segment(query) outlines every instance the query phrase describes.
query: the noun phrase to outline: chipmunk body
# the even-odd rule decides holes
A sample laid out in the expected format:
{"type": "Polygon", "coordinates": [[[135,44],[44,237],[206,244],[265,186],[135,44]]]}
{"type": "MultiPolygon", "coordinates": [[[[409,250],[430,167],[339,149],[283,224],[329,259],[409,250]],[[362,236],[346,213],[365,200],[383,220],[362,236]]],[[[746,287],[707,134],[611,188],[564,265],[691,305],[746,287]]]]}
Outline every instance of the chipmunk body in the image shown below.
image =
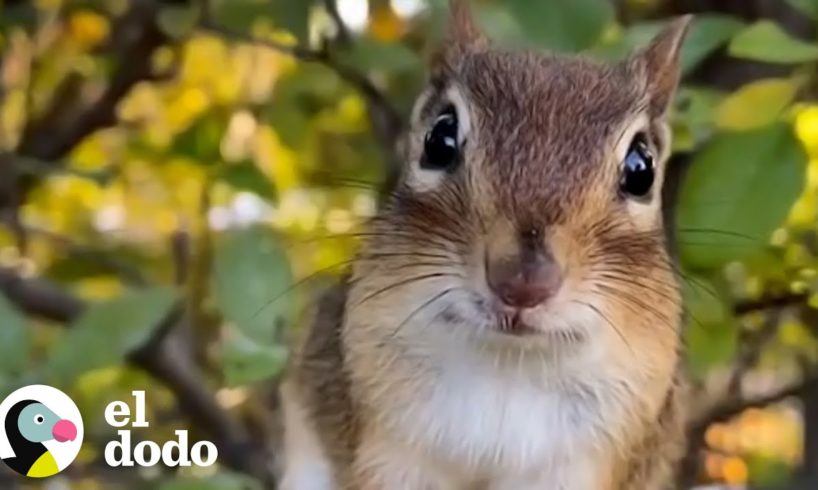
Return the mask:
{"type": "Polygon", "coordinates": [[[678,52],[689,19],[679,19],[664,30],[648,47],[617,64],[494,49],[476,29],[463,3],[454,1],[450,40],[434,63],[430,86],[417,101],[407,142],[407,164],[397,188],[378,217],[374,219],[347,281],[326,296],[298,351],[282,391],[285,430],[283,490],[659,490],[671,487],[673,466],[683,442],[679,330],[681,301],[663,231],[660,189],[670,142],[665,116],[679,77],[678,52]]]}

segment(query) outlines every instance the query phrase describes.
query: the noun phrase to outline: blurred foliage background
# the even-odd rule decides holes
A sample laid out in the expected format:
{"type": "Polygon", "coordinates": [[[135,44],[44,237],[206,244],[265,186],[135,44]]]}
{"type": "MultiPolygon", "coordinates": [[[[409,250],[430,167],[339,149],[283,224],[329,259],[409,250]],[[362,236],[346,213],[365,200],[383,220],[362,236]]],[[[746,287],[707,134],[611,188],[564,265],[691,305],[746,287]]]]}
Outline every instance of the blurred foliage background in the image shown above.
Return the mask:
{"type": "MultiPolygon", "coordinates": [[[[406,114],[422,85],[425,52],[442,35],[446,8],[444,0],[0,0],[0,291],[0,396],[23,384],[46,382],[69,392],[85,416],[86,441],[79,459],[62,475],[38,483],[24,482],[0,468],[0,488],[94,489],[137,488],[226,490],[269,487],[277,437],[275,383],[287,357],[285,340],[320,284],[343,271],[354,252],[359,225],[376,211],[382,186],[392,178],[399,160],[394,151],[406,114]],[[190,428],[193,437],[215,441],[220,451],[219,465],[205,469],[109,469],[102,459],[103,446],[116,435],[101,416],[107,402],[128,398],[131,389],[146,389],[151,427],[134,431],[134,439],[168,440],[177,428],[190,428]]],[[[713,483],[792,489],[818,487],[818,0],[475,0],[477,19],[499,44],[616,59],[648,40],[669,16],[690,12],[698,14],[683,52],[685,80],[672,114],[676,145],[666,192],[687,303],[687,360],[695,385],[691,401],[690,444],[679,487],[713,483]]]]}

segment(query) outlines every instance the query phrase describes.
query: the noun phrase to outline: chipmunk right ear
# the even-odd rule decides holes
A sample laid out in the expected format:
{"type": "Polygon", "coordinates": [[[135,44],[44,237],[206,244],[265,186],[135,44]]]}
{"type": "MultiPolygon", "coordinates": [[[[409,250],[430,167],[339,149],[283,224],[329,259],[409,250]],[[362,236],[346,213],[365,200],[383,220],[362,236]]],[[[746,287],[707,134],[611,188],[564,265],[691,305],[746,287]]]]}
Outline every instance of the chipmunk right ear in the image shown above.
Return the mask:
{"type": "Polygon", "coordinates": [[[460,57],[469,51],[484,49],[488,46],[489,42],[487,38],[480,30],[472,15],[471,9],[466,0],[449,0],[450,12],[444,41],[442,45],[435,53],[432,58],[432,69],[449,69],[456,65],[460,57]]]}
{"type": "Polygon", "coordinates": [[[681,74],[680,53],[685,38],[693,19],[693,15],[685,15],[672,20],[651,42],[647,47],[639,51],[632,57],[631,62],[637,62],[647,80],[647,88],[651,101],[651,106],[654,114],[658,115],[665,112],[678,86],[681,74]]]}

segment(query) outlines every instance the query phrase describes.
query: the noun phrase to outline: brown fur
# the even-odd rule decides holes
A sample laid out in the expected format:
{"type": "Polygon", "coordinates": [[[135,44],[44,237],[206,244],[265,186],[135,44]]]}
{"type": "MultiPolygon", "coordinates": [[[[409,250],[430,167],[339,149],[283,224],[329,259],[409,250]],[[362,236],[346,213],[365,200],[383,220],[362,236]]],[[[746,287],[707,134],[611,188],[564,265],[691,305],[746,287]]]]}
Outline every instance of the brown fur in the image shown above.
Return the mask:
{"type": "MultiPolygon", "coordinates": [[[[435,58],[431,86],[418,108],[408,140],[407,166],[419,161],[423,136],[453,87],[467,100],[471,129],[462,148],[463,164],[432,189],[419,191],[407,172],[379,216],[372,223],[350,279],[326,296],[294,360],[284,394],[307,418],[332,466],[338,488],[353,490],[396,490],[363,455],[374,454],[395,423],[384,403],[402,408],[430,396],[437,374],[415,348],[416,335],[426,335],[411,322],[429,306],[441,303],[451,291],[427,290],[425,285],[453,278],[470,285],[483,282],[482,255],[485,249],[512,249],[519,233],[535,230],[566,273],[564,288],[586,294],[581,300],[609,329],[606,351],[611,372],[622,372],[628,382],[610,387],[626,409],[620,428],[600,436],[601,457],[599,481],[605,490],[661,490],[670,488],[674,464],[683,442],[681,403],[684,382],[679,360],[680,296],[667,250],[659,206],[632,211],[633,204],[618,194],[619,168],[613,149],[637,116],[645,118],[653,152],[664,161],[669,144],[664,116],[678,80],[678,51],[688,20],[679,20],[659,35],[652,45],[620,64],[604,64],[582,59],[492,49],[471,22],[462,2],[455,2],[453,41],[435,58]],[[403,310],[405,302],[424,302],[410,312],[403,310]]],[[[459,473],[459,490],[488,489],[487,476],[470,466],[465,476],[459,473]]],[[[570,358],[572,348],[586,340],[580,330],[558,340],[554,359],[570,358]]],[[[432,319],[464,320],[462,311],[449,304],[432,319]]],[[[478,309],[486,306],[479,288],[468,293],[478,309]]],[[[646,200],[659,200],[658,186],[646,200]]],[[[528,356],[529,347],[519,347],[519,357],[528,356]]],[[[498,351],[499,365],[507,353],[498,351]]]]}

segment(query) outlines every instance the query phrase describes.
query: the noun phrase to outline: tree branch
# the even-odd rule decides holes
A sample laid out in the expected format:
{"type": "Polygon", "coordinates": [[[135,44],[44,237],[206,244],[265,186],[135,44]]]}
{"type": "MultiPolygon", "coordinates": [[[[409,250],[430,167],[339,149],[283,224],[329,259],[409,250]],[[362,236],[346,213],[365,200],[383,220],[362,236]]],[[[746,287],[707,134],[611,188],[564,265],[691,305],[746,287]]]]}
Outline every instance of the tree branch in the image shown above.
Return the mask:
{"type": "Polygon", "coordinates": [[[807,393],[818,390],[818,372],[812,372],[797,383],[758,397],[741,399],[729,398],[712,407],[703,415],[690,422],[687,431],[688,445],[686,454],[680,465],[678,484],[680,488],[689,488],[696,480],[700,454],[705,445],[704,437],[707,430],[710,426],[716,423],[726,422],[751,408],[762,408],[791,397],[802,396],[807,393]]]}
{"type": "Polygon", "coordinates": [[[83,301],[71,295],[67,294],[61,289],[52,283],[38,279],[24,279],[11,269],[0,266],[0,291],[6,295],[10,300],[26,313],[57,322],[66,323],[79,316],[86,306],[83,301]]]}
{"type": "Polygon", "coordinates": [[[802,396],[804,420],[804,447],[802,464],[800,468],[801,478],[804,484],[804,488],[818,488],[818,384],[814,389],[805,391],[802,396]]]}
{"type": "Polygon", "coordinates": [[[304,62],[321,64],[332,70],[342,79],[358,90],[367,102],[372,126],[382,145],[390,154],[394,153],[396,144],[403,129],[403,119],[400,113],[393,105],[386,96],[367,76],[353,68],[337,60],[327,47],[317,50],[298,45],[286,44],[268,39],[260,39],[244,33],[234,31],[205,19],[198,25],[201,30],[223,37],[231,41],[262,46],[292,57],[304,62]]]}
{"type": "Polygon", "coordinates": [[[809,294],[805,293],[791,293],[787,294],[782,294],[765,296],[758,299],[741,302],[735,304],[733,310],[736,315],[743,315],[759,311],[805,305],[809,298],[809,294]]]}
{"type": "Polygon", "coordinates": [[[60,160],[77,144],[90,134],[116,123],[116,109],[119,102],[137,83],[154,78],[152,66],[152,54],[168,40],[156,24],[157,2],[153,0],[132,0],[130,9],[111,27],[115,36],[111,43],[114,58],[119,64],[109,84],[100,96],[73,118],[66,119],[60,104],[53,104],[51,108],[25,128],[16,152],[21,155],[48,161],[60,160]]]}
{"type": "Polygon", "coordinates": [[[91,259],[107,272],[117,275],[123,282],[135,286],[145,286],[147,281],[140,270],[127,262],[116,257],[113,253],[98,247],[88,246],[69,237],[41,228],[29,225],[0,216],[0,224],[5,224],[11,231],[21,230],[29,239],[33,237],[41,238],[51,243],[57,250],[62,251],[73,258],[82,258],[91,259]]]}
{"type": "Polygon", "coordinates": [[[351,35],[348,27],[342,19],[338,10],[336,0],[325,0],[324,2],[326,11],[332,19],[337,29],[336,40],[341,44],[345,44],[349,43],[351,39],[351,35]]]}
{"type": "MultiPolygon", "coordinates": [[[[128,355],[128,362],[144,370],[167,387],[174,395],[185,416],[197,427],[207,432],[218,449],[221,459],[228,467],[251,475],[263,482],[269,489],[274,487],[274,479],[271,467],[272,455],[252,442],[245,428],[218,404],[208,389],[207,384],[187,356],[179,355],[180,347],[174,346],[171,334],[184,319],[184,308],[177,304],[155,328],[152,336],[145,344],[128,355]]],[[[37,278],[22,278],[12,269],[0,267],[0,291],[20,308],[29,314],[61,323],[67,326],[89,306],[85,302],[46,280],[37,278]]]]}
{"type": "Polygon", "coordinates": [[[756,365],[764,348],[769,341],[773,339],[778,331],[779,321],[778,315],[768,315],[761,327],[756,331],[749,331],[743,328],[739,338],[739,350],[728,385],[727,392],[730,397],[741,393],[741,383],[746,373],[756,365]]]}
{"type": "Polygon", "coordinates": [[[799,382],[758,397],[739,399],[729,399],[710,409],[705,415],[694,421],[689,430],[690,438],[699,434],[703,435],[707,428],[715,423],[725,422],[751,408],[761,408],[781,401],[789,397],[800,396],[809,391],[818,389],[818,371],[805,377],[799,382]]]}

